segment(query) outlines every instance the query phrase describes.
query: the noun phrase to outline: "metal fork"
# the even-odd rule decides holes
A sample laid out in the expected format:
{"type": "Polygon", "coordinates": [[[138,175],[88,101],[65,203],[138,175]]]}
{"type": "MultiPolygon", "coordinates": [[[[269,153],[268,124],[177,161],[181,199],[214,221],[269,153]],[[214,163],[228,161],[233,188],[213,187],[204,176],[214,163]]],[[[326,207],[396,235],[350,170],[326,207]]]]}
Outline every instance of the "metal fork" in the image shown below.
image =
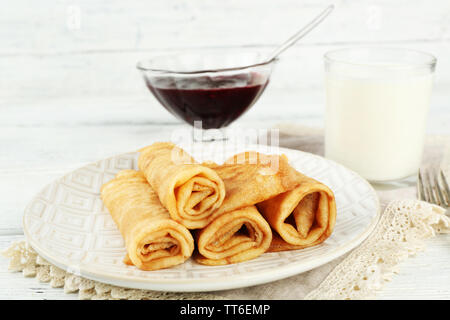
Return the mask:
{"type": "Polygon", "coordinates": [[[418,199],[431,203],[436,204],[445,208],[450,208],[450,191],[449,184],[445,175],[441,169],[437,169],[439,170],[429,168],[427,169],[425,168],[418,171],[417,188],[418,199]]]}

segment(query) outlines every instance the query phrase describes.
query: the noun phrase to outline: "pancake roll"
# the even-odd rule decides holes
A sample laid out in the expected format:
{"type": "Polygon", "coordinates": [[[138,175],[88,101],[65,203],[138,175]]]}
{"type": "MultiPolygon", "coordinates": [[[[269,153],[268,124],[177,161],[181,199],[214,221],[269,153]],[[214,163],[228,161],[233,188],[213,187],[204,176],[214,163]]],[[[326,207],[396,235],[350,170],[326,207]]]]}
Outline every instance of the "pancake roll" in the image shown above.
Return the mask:
{"type": "Polygon", "coordinates": [[[215,171],[205,166],[196,163],[194,159],[182,149],[171,143],[156,143],[140,150],[140,154],[138,160],[138,166],[158,196],[160,201],[168,211],[172,219],[191,229],[203,228],[213,220],[215,211],[221,206],[225,197],[225,187],[222,180],[215,171]]]}
{"type": "Polygon", "coordinates": [[[240,262],[255,258],[266,252],[270,245],[272,240],[272,232],[269,225],[254,206],[249,206],[237,210],[220,215],[205,228],[197,232],[196,237],[197,241],[198,253],[194,255],[196,262],[206,265],[222,265],[240,262]]]}
{"type": "Polygon", "coordinates": [[[300,173],[297,173],[298,186],[292,190],[286,192],[257,204],[258,209],[271,226],[276,232],[271,246],[269,251],[279,251],[297,249],[313,246],[321,243],[327,239],[331,234],[334,228],[336,220],[336,206],[333,192],[325,185],[315,180],[300,173]]]}
{"type": "Polygon", "coordinates": [[[249,151],[232,156],[220,165],[213,163],[204,163],[204,165],[214,170],[225,184],[226,195],[223,204],[217,211],[217,215],[244,207],[251,206],[285,192],[294,189],[298,184],[296,170],[289,165],[286,156],[260,154],[254,151],[249,151]]]}
{"type": "Polygon", "coordinates": [[[156,270],[171,267],[183,263],[192,255],[194,247],[194,240],[189,230],[179,223],[171,219],[169,213],[160,202],[157,195],[148,183],[143,173],[132,170],[123,170],[118,173],[115,178],[102,186],[101,191],[101,198],[121,233],[125,242],[127,253],[124,262],[144,270],[156,270]]]}

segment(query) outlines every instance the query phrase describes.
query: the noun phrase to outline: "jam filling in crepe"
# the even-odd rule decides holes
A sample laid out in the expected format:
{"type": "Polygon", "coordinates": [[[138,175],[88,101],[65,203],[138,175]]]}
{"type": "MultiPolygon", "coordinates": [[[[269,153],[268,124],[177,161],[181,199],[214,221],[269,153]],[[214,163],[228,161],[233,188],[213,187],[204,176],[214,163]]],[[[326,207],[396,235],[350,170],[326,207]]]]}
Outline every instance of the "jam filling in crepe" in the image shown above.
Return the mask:
{"type": "Polygon", "coordinates": [[[105,206],[109,211],[124,239],[127,251],[127,256],[123,262],[132,264],[143,270],[154,270],[171,267],[183,263],[191,256],[194,248],[194,240],[189,230],[179,223],[171,219],[168,211],[164,208],[153,190],[142,173],[134,170],[123,170],[117,174],[115,178],[102,186],[101,191],[101,197],[105,206]]]}
{"type": "Polygon", "coordinates": [[[268,250],[272,240],[272,232],[269,225],[254,206],[249,206],[244,208],[223,214],[218,217],[214,220],[205,228],[196,233],[198,251],[194,256],[195,260],[199,263],[206,265],[222,265],[240,262],[255,258],[268,250]]]}
{"type": "Polygon", "coordinates": [[[161,202],[168,210],[171,218],[190,229],[202,228],[209,224],[215,217],[214,213],[221,205],[225,196],[225,188],[223,182],[215,171],[209,168],[196,163],[194,159],[183,150],[171,143],[156,143],[140,150],[138,162],[139,169],[144,173],[145,177],[157,194],[161,202]]]}

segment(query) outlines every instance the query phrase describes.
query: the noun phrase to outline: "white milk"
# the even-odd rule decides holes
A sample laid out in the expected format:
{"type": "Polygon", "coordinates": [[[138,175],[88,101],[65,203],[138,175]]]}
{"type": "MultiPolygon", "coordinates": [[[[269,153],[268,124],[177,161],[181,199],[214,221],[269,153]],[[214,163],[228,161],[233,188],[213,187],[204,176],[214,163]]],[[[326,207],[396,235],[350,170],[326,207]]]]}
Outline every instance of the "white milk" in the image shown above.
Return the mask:
{"type": "Polygon", "coordinates": [[[410,74],[406,76],[402,71],[397,74],[371,74],[367,76],[360,74],[354,74],[344,77],[341,69],[339,73],[326,72],[326,93],[327,97],[325,141],[325,157],[334,160],[355,171],[370,181],[387,181],[401,179],[417,173],[422,156],[424,141],[426,122],[432,85],[432,74],[410,74]]]}

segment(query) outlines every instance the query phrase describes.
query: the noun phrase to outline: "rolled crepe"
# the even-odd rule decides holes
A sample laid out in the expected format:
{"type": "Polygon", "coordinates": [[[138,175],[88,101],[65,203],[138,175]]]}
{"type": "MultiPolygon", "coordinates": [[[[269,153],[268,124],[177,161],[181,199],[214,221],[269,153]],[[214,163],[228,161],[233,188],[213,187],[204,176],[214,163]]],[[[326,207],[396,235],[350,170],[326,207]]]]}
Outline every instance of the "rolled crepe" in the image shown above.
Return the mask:
{"type": "Polygon", "coordinates": [[[258,209],[271,226],[276,232],[269,251],[279,251],[297,249],[313,246],[319,244],[327,239],[331,234],[334,228],[336,219],[336,206],[333,192],[325,185],[315,180],[300,173],[297,173],[298,187],[257,204],[258,209]]]}
{"type": "Polygon", "coordinates": [[[219,165],[211,163],[206,165],[215,170],[224,182],[226,189],[226,195],[223,205],[217,210],[220,214],[255,204],[259,211],[275,231],[273,235],[273,240],[269,251],[278,251],[305,248],[322,242],[331,235],[335,224],[336,214],[336,206],[333,192],[325,185],[313,179],[302,174],[289,165],[287,157],[283,155],[266,155],[252,151],[235,155],[227,160],[223,165],[219,165]]]}
{"type": "Polygon", "coordinates": [[[101,197],[105,206],[109,211],[124,239],[127,251],[127,255],[123,261],[128,264],[132,264],[143,270],[154,270],[171,267],[182,263],[191,256],[194,248],[194,240],[189,230],[185,227],[171,219],[169,213],[162,205],[142,173],[134,170],[123,170],[117,174],[115,178],[102,186],[101,191],[101,197]]]}
{"type": "Polygon", "coordinates": [[[269,225],[254,206],[249,206],[222,215],[218,217],[205,228],[197,232],[196,236],[197,240],[198,253],[194,255],[194,259],[199,263],[206,265],[222,265],[240,262],[256,258],[268,249],[272,240],[272,233],[269,225]]]}
{"type": "Polygon", "coordinates": [[[156,143],[140,150],[140,155],[138,161],[139,169],[144,173],[145,177],[157,194],[161,202],[167,209],[172,219],[182,224],[190,229],[203,228],[215,218],[214,212],[221,206],[225,196],[225,188],[223,182],[214,170],[196,163],[194,159],[183,150],[170,143],[156,143]]]}
{"type": "Polygon", "coordinates": [[[298,184],[296,170],[289,165],[286,156],[270,155],[266,155],[252,151],[235,155],[227,160],[221,165],[213,163],[205,163],[204,165],[214,170],[224,182],[226,193],[225,199],[221,207],[217,210],[216,214],[219,215],[241,208],[254,205],[282,193],[295,188],[298,184]]]}

